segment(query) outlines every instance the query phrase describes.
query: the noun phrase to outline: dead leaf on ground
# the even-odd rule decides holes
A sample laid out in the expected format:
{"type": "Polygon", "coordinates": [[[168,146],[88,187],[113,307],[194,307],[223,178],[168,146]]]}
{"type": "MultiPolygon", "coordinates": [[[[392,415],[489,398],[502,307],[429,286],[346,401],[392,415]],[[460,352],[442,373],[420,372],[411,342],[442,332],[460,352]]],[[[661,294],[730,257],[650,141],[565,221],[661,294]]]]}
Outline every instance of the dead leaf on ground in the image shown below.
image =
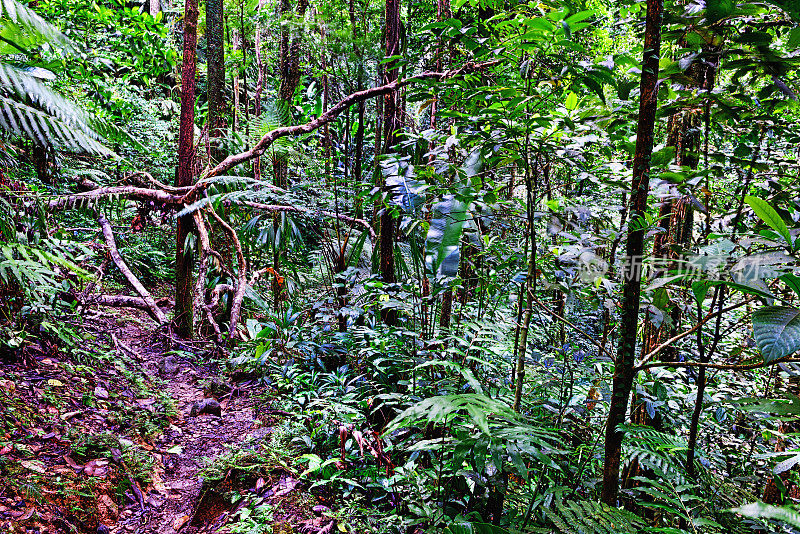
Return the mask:
{"type": "Polygon", "coordinates": [[[72,468],[76,470],[81,470],[83,469],[83,465],[78,464],[77,462],[68,455],[64,455],[63,458],[67,464],[68,465],[72,468]]]}
{"type": "Polygon", "coordinates": [[[176,517],[172,524],[172,526],[173,530],[178,531],[189,521],[189,516],[187,515],[176,517]]]}
{"type": "Polygon", "coordinates": [[[41,474],[46,474],[46,468],[43,462],[36,460],[31,461],[21,461],[20,464],[27,469],[35,472],[41,474]]]}
{"type": "Polygon", "coordinates": [[[97,459],[87,462],[84,466],[84,471],[88,476],[104,477],[108,472],[108,460],[102,459],[97,459]]]}

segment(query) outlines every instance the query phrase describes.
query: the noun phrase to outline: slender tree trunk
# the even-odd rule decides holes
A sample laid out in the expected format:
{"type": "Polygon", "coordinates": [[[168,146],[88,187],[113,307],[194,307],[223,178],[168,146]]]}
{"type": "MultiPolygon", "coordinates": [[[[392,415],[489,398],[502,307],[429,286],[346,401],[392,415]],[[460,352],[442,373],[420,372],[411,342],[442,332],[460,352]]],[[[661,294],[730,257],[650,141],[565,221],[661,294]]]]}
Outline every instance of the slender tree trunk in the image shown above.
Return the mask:
{"type": "MultiPolygon", "coordinates": [[[[532,171],[528,153],[528,143],[526,143],[526,175],[525,173],[527,196],[527,218],[528,228],[527,235],[530,245],[530,253],[528,257],[528,268],[521,299],[525,299],[525,305],[522,323],[519,327],[519,341],[516,345],[516,366],[514,374],[515,382],[515,398],[513,408],[516,412],[520,412],[525,374],[525,360],[527,352],[527,343],[533,311],[533,296],[536,290],[536,281],[537,245],[535,229],[535,216],[538,193],[538,170],[532,171]]],[[[518,305],[523,306],[522,301],[518,305]]]]}
{"type": "Polygon", "coordinates": [[[631,221],[628,232],[626,246],[626,270],[624,274],[620,343],[615,364],[611,402],[606,427],[605,453],[601,501],[610,505],[616,505],[619,488],[620,461],[623,436],[617,427],[625,422],[629,399],[635,375],[634,367],[635,363],[641,287],[641,269],[645,232],[643,224],[648,205],[650,169],[657,104],[658,78],[663,10],[663,0],[647,0],[643,65],[640,83],[640,102],[631,191],[631,221]]]}
{"type": "MultiPolygon", "coordinates": [[[[183,58],[181,88],[181,106],[176,187],[191,186],[194,182],[194,118],[197,32],[198,0],[185,0],[183,58]]],[[[192,215],[187,215],[177,219],[176,242],[176,270],[175,327],[178,334],[187,338],[192,338],[192,252],[184,252],[186,241],[192,230],[192,215]]]]}
{"type": "Polygon", "coordinates": [[[439,324],[440,328],[444,330],[449,329],[451,320],[452,312],[453,291],[452,287],[446,287],[448,288],[442,292],[442,300],[440,318],[439,324]]]}
{"type": "MultiPolygon", "coordinates": [[[[380,273],[384,284],[391,284],[396,282],[395,272],[394,251],[395,246],[394,229],[395,222],[390,209],[384,207],[380,217],[380,273]]],[[[391,92],[384,97],[383,106],[384,153],[393,152],[397,143],[401,122],[398,92],[391,92]]],[[[385,57],[397,56],[400,52],[400,0],[386,0],[385,7],[385,57]]],[[[384,73],[384,83],[391,83],[397,80],[399,76],[399,70],[397,64],[393,61],[386,65],[384,73]]],[[[396,311],[388,308],[382,315],[384,323],[391,326],[395,324],[397,318],[396,311]]],[[[384,180],[384,192],[389,193],[386,189],[384,180]]]]}
{"type": "Polygon", "coordinates": [[[212,167],[224,159],[225,155],[222,145],[224,135],[226,107],[224,95],[225,79],[223,0],[206,0],[207,72],[208,83],[207,87],[208,109],[208,132],[210,148],[210,157],[212,161],[212,167]]]}
{"type": "MultiPolygon", "coordinates": [[[[233,94],[233,129],[235,133],[239,131],[240,127],[240,84],[239,69],[237,68],[233,76],[232,88],[233,94]]],[[[231,49],[236,52],[240,46],[240,38],[239,33],[235,26],[230,25],[231,43],[231,49]]]]}
{"type": "MultiPolygon", "coordinates": [[[[265,0],[259,0],[257,15],[255,19],[254,40],[254,51],[258,78],[254,96],[255,116],[260,117],[262,113],[262,96],[265,84],[265,77],[266,66],[263,61],[262,52],[262,37],[261,16],[264,6],[265,0]]],[[[254,179],[260,180],[262,176],[261,167],[261,157],[256,157],[253,162],[254,179]]]]}
{"type": "MultiPolygon", "coordinates": [[[[280,83],[278,93],[279,111],[284,117],[282,122],[291,121],[291,108],[295,91],[300,79],[300,53],[303,35],[290,25],[282,26],[280,45],[280,83]]],[[[288,183],[288,159],[284,156],[277,156],[273,162],[274,184],[285,189],[288,183]]],[[[295,13],[297,22],[302,20],[308,7],[308,0],[298,0],[295,13]]],[[[281,0],[281,11],[284,18],[289,17],[292,12],[290,0],[281,0]]]]}
{"type": "MultiPolygon", "coordinates": [[[[362,173],[362,162],[364,150],[365,120],[365,102],[361,101],[357,107],[357,128],[354,141],[353,183],[358,187],[363,178],[362,173]]],[[[349,5],[349,12],[351,24],[351,31],[353,42],[353,50],[358,62],[356,78],[357,91],[363,90],[365,82],[365,75],[363,63],[363,52],[357,42],[359,36],[356,15],[355,4],[355,0],[350,0],[349,5]]],[[[363,218],[363,204],[361,200],[357,198],[354,209],[354,216],[357,218],[363,218]]]]}
{"type": "Polygon", "coordinates": [[[151,16],[154,17],[161,11],[161,4],[160,0],[149,0],[148,5],[148,11],[151,16]]]}

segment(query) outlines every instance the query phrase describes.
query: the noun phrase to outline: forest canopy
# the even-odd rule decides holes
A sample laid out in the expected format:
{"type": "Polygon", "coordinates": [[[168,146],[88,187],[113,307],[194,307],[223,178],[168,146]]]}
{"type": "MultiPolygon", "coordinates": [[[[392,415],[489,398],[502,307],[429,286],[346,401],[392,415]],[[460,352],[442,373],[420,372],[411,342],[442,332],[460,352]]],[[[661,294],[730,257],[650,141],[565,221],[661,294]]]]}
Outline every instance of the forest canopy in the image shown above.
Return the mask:
{"type": "Polygon", "coordinates": [[[800,236],[799,127],[800,6],[796,1],[660,0],[346,0],[0,0],[0,527],[11,532],[445,533],[450,534],[800,532],[800,236]]]}

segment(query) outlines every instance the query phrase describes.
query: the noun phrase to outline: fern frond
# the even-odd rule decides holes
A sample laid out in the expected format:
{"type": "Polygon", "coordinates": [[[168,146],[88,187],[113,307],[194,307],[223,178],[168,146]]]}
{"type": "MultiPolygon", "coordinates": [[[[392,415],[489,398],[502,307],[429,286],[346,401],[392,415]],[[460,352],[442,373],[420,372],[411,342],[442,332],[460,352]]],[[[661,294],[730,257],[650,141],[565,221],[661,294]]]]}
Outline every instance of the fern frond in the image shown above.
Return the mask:
{"type": "Polygon", "coordinates": [[[800,527],[800,513],[796,508],[788,506],[774,506],[766,504],[762,502],[754,502],[730,510],[743,516],[755,519],[771,519],[781,521],[795,527],[800,527]]]}
{"type": "Polygon", "coordinates": [[[623,427],[627,437],[623,447],[626,459],[625,466],[636,460],[645,467],[657,470],[670,477],[673,484],[680,485],[687,483],[683,461],[684,454],[688,447],[685,441],[680,437],[657,431],[651,428],[631,425],[623,427]]]}
{"type": "Polygon", "coordinates": [[[56,117],[6,97],[0,97],[0,128],[11,134],[28,138],[41,145],[80,151],[84,151],[102,155],[111,155],[114,154],[100,142],[94,138],[96,136],[87,131],[65,122],[56,117]]]}
{"type": "Polygon", "coordinates": [[[73,103],[54,91],[35,77],[24,71],[7,64],[0,63],[0,85],[18,100],[23,103],[29,101],[35,106],[43,111],[69,125],[80,129],[88,136],[98,141],[103,140],[94,130],[99,122],[73,103]]]}
{"type": "Polygon", "coordinates": [[[555,502],[552,509],[546,510],[545,514],[548,521],[563,534],[634,534],[646,525],[644,521],[635,514],[592,501],[574,501],[567,503],[555,502]]]}

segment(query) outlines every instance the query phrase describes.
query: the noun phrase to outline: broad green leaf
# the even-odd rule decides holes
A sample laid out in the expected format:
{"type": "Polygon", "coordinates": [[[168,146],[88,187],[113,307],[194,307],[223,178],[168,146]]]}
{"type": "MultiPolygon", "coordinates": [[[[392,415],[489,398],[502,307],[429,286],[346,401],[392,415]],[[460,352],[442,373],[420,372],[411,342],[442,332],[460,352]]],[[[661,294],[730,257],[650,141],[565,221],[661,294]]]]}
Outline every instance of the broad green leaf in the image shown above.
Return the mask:
{"type": "Polygon", "coordinates": [[[780,306],[768,306],[754,312],[752,319],[755,342],[761,352],[765,362],[770,362],[787,356],[800,349],[800,309],[780,306]]]}
{"type": "Polygon", "coordinates": [[[779,507],[766,504],[762,502],[754,502],[739,507],[731,509],[731,512],[737,513],[746,517],[758,519],[773,519],[782,521],[796,527],[800,527],[800,514],[794,507],[784,506],[779,507]]]}
{"type": "Polygon", "coordinates": [[[779,278],[800,297],[800,277],[797,276],[791,273],[786,273],[779,278]]]}
{"type": "Polygon", "coordinates": [[[767,202],[760,198],[749,195],[745,197],[745,201],[754,211],[759,218],[784,238],[789,245],[792,246],[792,240],[788,228],[783,220],[773,207],[768,204],[767,202]]]}
{"type": "Polygon", "coordinates": [[[566,108],[571,111],[576,109],[578,104],[578,98],[576,94],[571,91],[567,96],[565,104],[566,108]]]}
{"type": "Polygon", "coordinates": [[[468,209],[466,204],[458,199],[453,195],[449,195],[443,200],[435,204],[432,209],[432,215],[425,243],[426,259],[426,266],[429,272],[439,276],[448,277],[457,276],[460,259],[460,244],[468,209]]]}

